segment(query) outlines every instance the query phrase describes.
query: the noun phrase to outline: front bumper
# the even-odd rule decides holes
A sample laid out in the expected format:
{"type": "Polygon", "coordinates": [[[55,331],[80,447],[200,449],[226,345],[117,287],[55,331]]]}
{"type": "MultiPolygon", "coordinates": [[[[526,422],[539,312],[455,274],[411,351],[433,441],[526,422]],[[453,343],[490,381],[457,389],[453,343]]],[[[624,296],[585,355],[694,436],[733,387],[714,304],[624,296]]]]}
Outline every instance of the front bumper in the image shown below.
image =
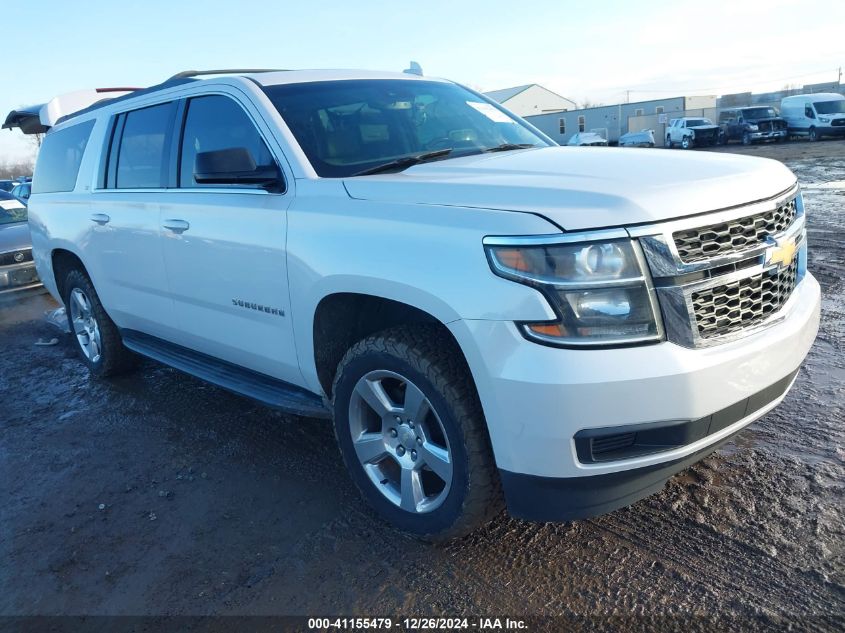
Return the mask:
{"type": "Polygon", "coordinates": [[[845,136],[845,125],[840,126],[826,126],[817,128],[818,132],[820,136],[845,136]]]}
{"type": "Polygon", "coordinates": [[[18,265],[6,266],[0,267],[0,295],[9,294],[16,292],[39,287],[42,285],[33,262],[26,262],[18,265]]]}
{"type": "Polygon", "coordinates": [[[749,132],[752,141],[769,140],[775,140],[786,139],[788,136],[788,132],[785,128],[784,130],[749,132]]]}
{"type": "MultiPolygon", "coordinates": [[[[607,482],[633,482],[634,489],[610,494],[617,501],[598,504],[597,509],[578,516],[587,516],[624,505],[655,490],[672,474],[714,450],[716,446],[778,404],[785,391],[757,410],[744,409],[736,418],[738,404],[758,396],[795,372],[807,354],[819,329],[820,289],[815,279],[807,273],[783,308],[785,319],[767,329],[729,343],[702,349],[689,349],[667,342],[648,346],[599,350],[574,350],[550,348],[526,341],[511,322],[489,321],[455,321],[449,326],[466,354],[485,412],[491,441],[510,506],[521,516],[529,516],[520,505],[529,497],[524,482],[532,482],[544,490],[573,489],[594,497],[607,482]],[[587,463],[579,459],[575,435],[589,429],[696,421],[732,408],[735,418],[686,444],[630,458],[587,463]]],[[[564,494],[557,506],[560,511],[573,504],[574,500],[564,494]]]]}

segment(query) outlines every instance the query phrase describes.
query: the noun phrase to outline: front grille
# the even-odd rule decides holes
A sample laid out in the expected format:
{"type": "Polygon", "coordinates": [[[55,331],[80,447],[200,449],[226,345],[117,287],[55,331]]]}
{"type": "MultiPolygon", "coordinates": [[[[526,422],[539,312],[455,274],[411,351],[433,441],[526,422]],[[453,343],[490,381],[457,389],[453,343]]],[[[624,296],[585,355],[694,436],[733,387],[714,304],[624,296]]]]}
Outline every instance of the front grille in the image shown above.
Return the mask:
{"type": "Polygon", "coordinates": [[[31,249],[25,249],[0,253],[0,266],[7,266],[33,261],[32,251],[31,249]]]}
{"type": "Polygon", "coordinates": [[[845,118],[841,118],[843,119],[836,119],[832,121],[831,125],[835,127],[838,127],[845,126],[845,118]]]}
{"type": "Polygon", "coordinates": [[[673,233],[673,238],[681,260],[687,264],[739,252],[753,248],[764,242],[766,238],[782,232],[794,222],[797,214],[796,199],[792,198],[774,210],[722,223],[709,225],[673,233]]]}
{"type": "Polygon", "coordinates": [[[767,132],[768,131],[777,131],[781,130],[786,129],[786,123],[783,121],[763,121],[758,123],[758,127],[759,131],[767,132]]]}
{"type": "Polygon", "coordinates": [[[795,287],[797,278],[797,258],[790,266],[773,274],[767,272],[705,290],[692,293],[691,297],[695,322],[700,339],[711,339],[756,325],[781,308],[790,297],[795,287]]]}

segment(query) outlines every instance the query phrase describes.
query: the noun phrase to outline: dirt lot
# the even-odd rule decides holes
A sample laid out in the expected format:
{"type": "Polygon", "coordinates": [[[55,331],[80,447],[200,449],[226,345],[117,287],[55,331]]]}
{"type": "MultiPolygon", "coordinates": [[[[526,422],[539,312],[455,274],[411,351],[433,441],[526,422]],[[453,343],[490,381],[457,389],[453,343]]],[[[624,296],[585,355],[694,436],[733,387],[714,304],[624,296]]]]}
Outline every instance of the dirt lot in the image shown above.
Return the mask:
{"type": "MultiPolygon", "coordinates": [[[[631,507],[597,519],[558,525],[525,523],[502,516],[488,528],[456,543],[433,547],[395,533],[362,508],[342,465],[327,422],[288,418],[155,363],[146,363],[137,375],[107,382],[91,381],[64,335],[57,346],[39,347],[33,343],[59,335],[41,319],[50,302],[44,295],[0,306],[0,614],[270,615],[275,614],[431,615],[435,614],[564,615],[583,623],[577,616],[699,616],[728,616],[719,629],[740,629],[758,618],[804,618],[798,630],[834,630],[845,621],[815,616],[845,614],[845,496],[845,358],[845,140],[728,149],[783,159],[801,178],[809,208],[810,268],[824,287],[823,321],[817,342],[785,403],[718,452],[670,481],[665,490],[631,507]]],[[[614,619],[588,620],[590,628],[614,628],[614,619]]]]}

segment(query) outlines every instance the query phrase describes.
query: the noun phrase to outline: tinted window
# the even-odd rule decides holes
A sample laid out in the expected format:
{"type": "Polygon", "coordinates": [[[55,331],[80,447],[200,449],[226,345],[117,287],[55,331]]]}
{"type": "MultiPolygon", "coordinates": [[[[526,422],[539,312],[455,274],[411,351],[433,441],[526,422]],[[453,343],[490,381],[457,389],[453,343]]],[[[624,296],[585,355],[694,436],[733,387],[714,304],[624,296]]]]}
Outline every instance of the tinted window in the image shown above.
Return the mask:
{"type": "MultiPolygon", "coordinates": [[[[206,96],[189,100],[182,143],[180,166],[180,187],[220,187],[220,185],[211,185],[197,184],[193,178],[196,156],[200,152],[237,148],[245,148],[249,150],[257,166],[268,166],[274,164],[274,159],[255,126],[243,109],[232,99],[222,96],[206,96]]],[[[258,185],[225,185],[244,187],[261,187],[258,185]]]]}
{"type": "Polygon", "coordinates": [[[170,127],[172,115],[172,104],[168,103],[138,110],[127,113],[118,153],[115,186],[119,188],[150,188],[165,187],[166,171],[165,161],[166,149],[166,138],[170,127]]]}
{"type": "Polygon", "coordinates": [[[478,153],[506,144],[547,145],[546,141],[527,128],[524,124],[485,99],[456,84],[421,80],[380,79],[329,81],[268,86],[265,91],[285,121],[317,173],[324,177],[342,177],[351,176],[400,158],[441,150],[451,150],[445,158],[478,153]]]}
{"type": "Polygon", "coordinates": [[[845,113],[845,100],[830,100],[832,101],[815,102],[814,105],[816,112],[821,115],[836,114],[840,114],[845,113]]]}
{"type": "Polygon", "coordinates": [[[778,116],[778,113],[772,108],[761,107],[742,110],[742,113],[746,119],[753,119],[774,118],[778,116]]]}
{"type": "Polygon", "coordinates": [[[94,119],[46,135],[40,150],[33,179],[34,193],[43,193],[72,191],[75,186],[82,158],[92,129],[94,125],[94,119]]]}

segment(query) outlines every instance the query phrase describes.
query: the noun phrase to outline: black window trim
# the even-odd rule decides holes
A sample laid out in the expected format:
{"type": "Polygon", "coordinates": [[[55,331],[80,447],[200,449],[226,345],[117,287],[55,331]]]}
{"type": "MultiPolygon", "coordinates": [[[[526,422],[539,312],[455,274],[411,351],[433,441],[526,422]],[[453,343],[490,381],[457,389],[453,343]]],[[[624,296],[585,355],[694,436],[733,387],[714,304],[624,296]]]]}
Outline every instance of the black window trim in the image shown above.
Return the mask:
{"type": "Polygon", "coordinates": [[[119,137],[122,132],[122,126],[125,119],[122,113],[111,116],[108,125],[107,132],[104,136],[104,141],[101,153],[101,158],[98,176],[97,189],[109,189],[109,183],[114,183],[115,175],[116,161],[111,160],[114,150],[115,138],[119,137]]]}
{"type": "Polygon", "coordinates": [[[285,195],[288,190],[288,179],[272,146],[252,115],[240,100],[225,92],[206,92],[187,95],[181,98],[175,125],[178,125],[178,130],[174,133],[171,176],[173,190],[210,193],[254,193],[258,192],[279,195],[285,195]],[[221,185],[210,187],[181,187],[181,170],[182,150],[190,100],[216,96],[230,99],[242,110],[254,127],[272,157],[280,177],[280,186],[274,190],[270,190],[258,187],[251,188],[221,185]]]}

